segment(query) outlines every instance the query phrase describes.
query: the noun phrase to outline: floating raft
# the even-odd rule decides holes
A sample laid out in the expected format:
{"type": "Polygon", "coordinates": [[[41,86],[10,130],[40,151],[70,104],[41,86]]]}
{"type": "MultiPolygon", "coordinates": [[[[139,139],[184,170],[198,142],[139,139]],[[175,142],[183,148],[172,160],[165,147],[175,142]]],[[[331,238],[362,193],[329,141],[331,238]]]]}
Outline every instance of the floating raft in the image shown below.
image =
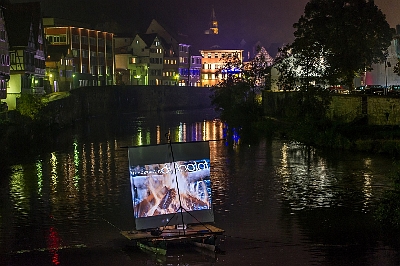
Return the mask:
{"type": "Polygon", "coordinates": [[[216,227],[210,224],[197,224],[193,225],[188,225],[186,229],[179,229],[172,227],[163,229],[157,234],[151,231],[138,231],[140,230],[123,231],[120,233],[128,239],[136,242],[137,246],[143,250],[151,251],[152,252],[165,255],[167,250],[167,245],[174,243],[183,243],[192,242],[198,246],[213,250],[216,244],[216,236],[224,234],[224,230],[216,227]]]}

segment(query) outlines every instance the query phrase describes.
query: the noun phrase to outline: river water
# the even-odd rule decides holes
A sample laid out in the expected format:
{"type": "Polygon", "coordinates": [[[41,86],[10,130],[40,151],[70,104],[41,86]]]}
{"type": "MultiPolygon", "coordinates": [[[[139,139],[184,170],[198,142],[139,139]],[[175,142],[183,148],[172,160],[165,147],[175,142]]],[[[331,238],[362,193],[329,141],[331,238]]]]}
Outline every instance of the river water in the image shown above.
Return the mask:
{"type": "Polygon", "coordinates": [[[267,138],[250,145],[235,141],[227,141],[223,124],[216,119],[212,110],[187,112],[182,111],[159,114],[126,114],[119,117],[95,119],[53,137],[53,146],[46,152],[41,152],[12,166],[10,172],[1,173],[0,201],[0,265],[216,265],[400,265],[399,236],[383,232],[373,218],[373,209],[384,191],[392,186],[388,175],[396,168],[391,159],[384,156],[349,152],[329,152],[308,148],[301,144],[284,140],[267,138]],[[217,254],[187,247],[174,249],[165,256],[158,256],[139,250],[120,234],[120,230],[131,230],[134,225],[128,170],[127,146],[166,143],[167,132],[174,142],[217,140],[210,142],[214,215],[216,226],[225,230],[225,234],[220,238],[220,246],[223,252],[217,254]]]}

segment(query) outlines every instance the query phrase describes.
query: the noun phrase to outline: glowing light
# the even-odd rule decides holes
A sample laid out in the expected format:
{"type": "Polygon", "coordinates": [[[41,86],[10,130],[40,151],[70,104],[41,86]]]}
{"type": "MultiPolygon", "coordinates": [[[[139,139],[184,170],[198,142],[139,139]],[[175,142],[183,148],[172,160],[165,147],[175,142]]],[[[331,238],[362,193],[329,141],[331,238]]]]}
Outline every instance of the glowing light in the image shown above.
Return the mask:
{"type": "Polygon", "coordinates": [[[146,135],[146,143],[147,145],[151,143],[151,135],[150,131],[147,131],[145,135],[146,135]]]}
{"type": "Polygon", "coordinates": [[[161,142],[161,129],[159,125],[157,125],[156,132],[156,140],[157,144],[160,144],[161,142]]]}
{"type": "Polygon", "coordinates": [[[58,265],[60,264],[58,251],[60,246],[61,240],[57,232],[54,227],[50,227],[49,232],[48,239],[47,237],[47,242],[49,250],[52,255],[52,261],[53,265],[58,265]]]}
{"type": "Polygon", "coordinates": [[[74,178],[73,176],[74,184],[76,189],[79,190],[79,182],[80,178],[79,173],[79,167],[80,161],[79,157],[78,144],[76,139],[75,138],[73,143],[74,149],[74,178]]]}
{"type": "Polygon", "coordinates": [[[206,123],[206,122],[207,121],[203,121],[202,132],[202,137],[203,135],[202,139],[203,141],[207,139],[206,123]]]}
{"type": "Polygon", "coordinates": [[[10,192],[12,200],[15,206],[15,209],[23,213],[27,213],[26,212],[29,208],[29,203],[27,198],[25,194],[25,183],[23,177],[23,169],[21,165],[15,165],[12,170],[12,174],[10,180],[10,192]]]}
{"type": "Polygon", "coordinates": [[[36,170],[38,186],[38,195],[42,195],[43,180],[43,176],[42,161],[40,160],[39,159],[36,163],[36,170]]]}
{"type": "Polygon", "coordinates": [[[177,141],[182,142],[186,142],[186,124],[184,123],[180,123],[179,127],[178,128],[178,132],[179,140],[177,141]]]}
{"type": "Polygon", "coordinates": [[[50,162],[51,168],[51,176],[53,191],[56,192],[57,186],[58,173],[57,172],[57,166],[58,162],[57,161],[56,155],[53,151],[51,154],[50,162]]]}
{"type": "Polygon", "coordinates": [[[142,138],[142,128],[140,127],[139,126],[136,137],[137,138],[133,139],[132,144],[135,145],[139,146],[143,145],[142,138]]]}

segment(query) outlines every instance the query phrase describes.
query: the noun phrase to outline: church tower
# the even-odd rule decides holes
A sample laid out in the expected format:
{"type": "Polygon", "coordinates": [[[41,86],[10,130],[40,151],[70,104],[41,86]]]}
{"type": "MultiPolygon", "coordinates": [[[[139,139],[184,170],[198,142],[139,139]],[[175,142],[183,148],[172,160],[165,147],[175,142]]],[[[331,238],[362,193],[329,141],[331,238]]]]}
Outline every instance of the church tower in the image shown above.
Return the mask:
{"type": "Polygon", "coordinates": [[[210,27],[209,29],[205,31],[205,34],[213,34],[217,35],[218,33],[218,21],[217,21],[214,9],[214,7],[212,7],[212,12],[211,16],[210,27]]]}

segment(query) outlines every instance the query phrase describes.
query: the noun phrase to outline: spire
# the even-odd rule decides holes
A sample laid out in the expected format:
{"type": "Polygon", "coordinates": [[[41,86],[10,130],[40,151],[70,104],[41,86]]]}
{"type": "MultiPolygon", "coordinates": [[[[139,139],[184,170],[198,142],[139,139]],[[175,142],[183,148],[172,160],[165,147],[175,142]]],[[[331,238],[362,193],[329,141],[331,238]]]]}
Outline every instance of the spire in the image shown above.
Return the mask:
{"type": "Polygon", "coordinates": [[[206,33],[204,34],[218,34],[218,22],[216,18],[214,7],[215,6],[212,6],[211,19],[210,24],[210,28],[204,32],[206,33]]]}
{"type": "Polygon", "coordinates": [[[212,10],[211,21],[216,21],[216,17],[215,13],[214,6],[212,6],[212,10]]]}

